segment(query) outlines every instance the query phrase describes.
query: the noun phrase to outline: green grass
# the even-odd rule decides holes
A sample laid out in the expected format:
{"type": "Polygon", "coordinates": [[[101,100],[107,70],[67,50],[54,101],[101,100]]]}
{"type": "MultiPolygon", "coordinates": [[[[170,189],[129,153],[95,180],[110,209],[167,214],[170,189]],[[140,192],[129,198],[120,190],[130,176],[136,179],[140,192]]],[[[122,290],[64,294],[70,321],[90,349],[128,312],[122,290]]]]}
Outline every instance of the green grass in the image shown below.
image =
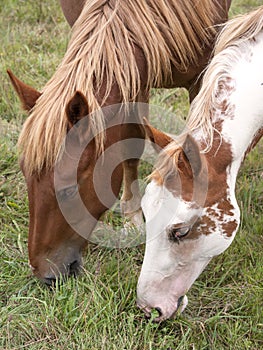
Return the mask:
{"type": "MultiPolygon", "coordinates": [[[[224,349],[243,350],[258,350],[263,348],[263,313],[262,234],[263,178],[262,141],[250,155],[242,167],[237,184],[237,196],[242,212],[242,224],[233,244],[226,252],[213,260],[188,293],[189,304],[183,315],[159,325],[146,321],[136,306],[136,285],[143,258],[143,247],[118,250],[111,250],[91,245],[86,253],[83,274],[77,279],[71,279],[65,284],[50,291],[32,277],[28,266],[27,247],[28,206],[24,181],[19,169],[15,145],[25,115],[21,112],[18,100],[12,89],[5,72],[7,68],[11,69],[24,81],[40,89],[51,76],[61,60],[67,44],[69,30],[56,0],[41,1],[35,0],[2,0],[0,8],[1,13],[0,32],[1,41],[0,52],[0,100],[0,218],[1,227],[0,238],[0,349],[99,349],[166,350],[170,349],[189,350],[220,350],[224,349]]],[[[188,107],[185,91],[177,89],[176,91],[153,91],[152,102],[160,105],[182,118],[186,114],[188,107]]],[[[234,0],[230,15],[241,13],[261,4],[262,0],[234,0]]],[[[173,131],[170,119],[162,120],[157,115],[152,117],[154,123],[164,130],[173,131]]],[[[140,172],[145,173],[147,165],[143,164],[140,172]]]]}

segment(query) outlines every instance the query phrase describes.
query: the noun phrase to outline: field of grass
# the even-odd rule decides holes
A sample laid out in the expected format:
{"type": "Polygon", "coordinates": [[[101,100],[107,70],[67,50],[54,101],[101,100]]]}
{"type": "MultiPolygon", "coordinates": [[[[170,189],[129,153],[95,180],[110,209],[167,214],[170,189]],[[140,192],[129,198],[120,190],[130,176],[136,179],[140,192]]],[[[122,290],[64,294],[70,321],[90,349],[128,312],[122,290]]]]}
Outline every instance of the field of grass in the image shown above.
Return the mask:
{"type": "MultiPolygon", "coordinates": [[[[40,89],[54,72],[65,51],[69,36],[69,29],[56,0],[1,0],[0,47],[0,226],[0,349],[18,349],[43,350],[47,349],[130,350],[220,350],[224,349],[243,350],[258,350],[263,348],[263,275],[262,238],[263,218],[262,212],[263,200],[263,142],[249,155],[241,170],[237,185],[237,196],[242,212],[242,224],[233,244],[224,254],[214,259],[196,282],[188,294],[189,304],[183,315],[159,325],[145,320],[143,314],[136,307],[136,284],[143,258],[143,247],[113,250],[91,245],[86,253],[83,272],[78,279],[72,279],[51,291],[32,277],[28,264],[27,249],[28,205],[24,181],[19,169],[16,151],[16,141],[25,115],[21,112],[18,100],[7,78],[6,69],[10,68],[25,82],[40,89]]],[[[178,90],[153,92],[152,102],[171,110],[179,116],[186,115],[188,106],[185,91],[178,90]]],[[[248,10],[262,4],[262,0],[234,0],[231,10],[231,16],[248,10]]],[[[161,128],[170,130],[170,121],[164,121],[161,128]]]]}

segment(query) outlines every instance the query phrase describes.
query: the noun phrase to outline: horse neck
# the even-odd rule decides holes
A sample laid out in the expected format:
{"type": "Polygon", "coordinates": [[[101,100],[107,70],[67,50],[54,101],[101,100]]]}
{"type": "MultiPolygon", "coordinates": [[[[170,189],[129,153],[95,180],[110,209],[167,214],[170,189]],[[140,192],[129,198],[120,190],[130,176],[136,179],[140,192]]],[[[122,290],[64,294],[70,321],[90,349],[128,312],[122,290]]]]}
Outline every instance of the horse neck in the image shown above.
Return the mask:
{"type": "Polygon", "coordinates": [[[262,136],[263,118],[263,73],[262,69],[263,55],[263,30],[254,40],[248,41],[246,52],[241,52],[239,61],[233,69],[233,77],[234,89],[230,97],[230,101],[233,111],[230,115],[225,117],[223,121],[222,136],[231,143],[232,146],[233,160],[242,160],[250,149],[251,145],[255,144],[255,140],[259,142],[259,134],[262,136]]]}
{"type": "MultiPolygon", "coordinates": [[[[254,39],[247,42],[237,54],[229,72],[220,82],[223,87],[223,92],[219,90],[219,99],[217,106],[211,116],[214,129],[214,138],[211,150],[206,155],[215,164],[220,162],[220,157],[224,158],[223,166],[231,168],[236,176],[241,163],[247,154],[255,145],[263,135],[263,73],[262,69],[263,55],[263,30],[254,39]],[[225,156],[228,151],[231,156],[229,157],[225,156]]],[[[196,137],[200,141],[200,129],[195,133],[196,137]]]]}
{"type": "Polygon", "coordinates": [[[207,162],[209,175],[209,180],[213,189],[217,184],[219,193],[224,186],[227,188],[226,195],[230,200],[232,204],[236,205],[235,192],[235,187],[237,175],[241,164],[247,154],[255,145],[259,140],[263,134],[263,73],[262,69],[263,55],[263,31],[255,39],[248,42],[236,56],[235,60],[231,61],[231,68],[228,73],[222,77],[215,93],[218,98],[215,104],[213,111],[209,111],[214,129],[214,136],[211,149],[205,151],[205,132],[201,127],[192,134],[203,150],[207,162]]]}

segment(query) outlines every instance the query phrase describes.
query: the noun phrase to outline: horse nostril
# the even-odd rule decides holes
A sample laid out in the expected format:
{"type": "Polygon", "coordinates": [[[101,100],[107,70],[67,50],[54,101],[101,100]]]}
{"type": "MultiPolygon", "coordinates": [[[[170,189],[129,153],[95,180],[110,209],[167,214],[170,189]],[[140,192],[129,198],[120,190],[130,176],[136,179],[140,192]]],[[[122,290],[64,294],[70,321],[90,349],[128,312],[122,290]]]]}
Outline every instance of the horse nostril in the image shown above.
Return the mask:
{"type": "Polygon", "coordinates": [[[160,318],[162,316],[162,312],[161,308],[157,307],[155,309],[158,313],[160,318]]]}

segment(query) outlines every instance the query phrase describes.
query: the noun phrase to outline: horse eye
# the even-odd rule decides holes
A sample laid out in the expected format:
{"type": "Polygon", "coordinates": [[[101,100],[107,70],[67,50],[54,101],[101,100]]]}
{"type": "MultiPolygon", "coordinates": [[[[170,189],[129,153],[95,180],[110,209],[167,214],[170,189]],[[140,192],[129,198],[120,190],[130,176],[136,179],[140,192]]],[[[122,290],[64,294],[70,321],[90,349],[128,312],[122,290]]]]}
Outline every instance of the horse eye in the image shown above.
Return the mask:
{"type": "Polygon", "coordinates": [[[57,196],[58,200],[63,201],[70,199],[74,197],[78,191],[78,185],[75,185],[68,187],[57,192],[57,196]]]}
{"type": "Polygon", "coordinates": [[[180,240],[180,239],[185,237],[190,232],[191,228],[190,226],[183,226],[175,225],[171,225],[168,229],[168,236],[169,240],[174,241],[176,241],[178,244],[180,240]]]}

